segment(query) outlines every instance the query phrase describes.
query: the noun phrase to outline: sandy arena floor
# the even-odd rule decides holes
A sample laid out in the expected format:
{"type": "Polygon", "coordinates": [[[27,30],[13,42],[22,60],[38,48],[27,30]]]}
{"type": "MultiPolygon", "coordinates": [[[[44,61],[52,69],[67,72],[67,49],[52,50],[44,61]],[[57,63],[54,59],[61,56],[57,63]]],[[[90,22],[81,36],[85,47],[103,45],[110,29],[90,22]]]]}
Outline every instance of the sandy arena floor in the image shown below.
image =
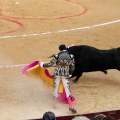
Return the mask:
{"type": "MultiPolygon", "coordinates": [[[[68,115],[72,114],[68,110],[67,104],[59,103],[59,101],[57,105],[57,109],[52,109],[52,88],[49,86],[44,84],[42,80],[33,79],[21,74],[21,69],[27,64],[35,60],[47,61],[51,60],[46,57],[58,52],[58,46],[62,43],[69,45],[73,44],[78,45],[83,45],[81,44],[90,45],[102,49],[108,49],[116,47],[120,47],[120,0],[56,0],[46,0],[42,1],[34,0],[27,1],[29,0],[2,0],[0,3],[0,70],[0,120],[20,120],[36,118],[41,118],[44,112],[49,111],[53,111],[57,116],[68,115]]],[[[109,110],[120,109],[120,72],[116,70],[109,70],[107,76],[100,72],[84,73],[80,79],[77,84],[71,83],[71,90],[76,99],[73,105],[77,110],[78,114],[85,113],[102,111],[109,110]]]]}

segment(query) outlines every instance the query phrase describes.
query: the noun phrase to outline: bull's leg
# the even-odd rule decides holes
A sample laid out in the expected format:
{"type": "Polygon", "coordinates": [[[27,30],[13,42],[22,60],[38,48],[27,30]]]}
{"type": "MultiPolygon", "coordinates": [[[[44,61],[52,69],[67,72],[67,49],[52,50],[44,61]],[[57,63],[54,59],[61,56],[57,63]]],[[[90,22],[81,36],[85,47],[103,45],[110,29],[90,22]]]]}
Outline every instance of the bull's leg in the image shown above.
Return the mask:
{"type": "Polygon", "coordinates": [[[116,69],[120,71],[120,67],[118,68],[116,69]]]}
{"type": "Polygon", "coordinates": [[[79,73],[73,81],[74,83],[78,83],[77,82],[82,75],[82,73],[83,72],[79,73]]]}
{"type": "Polygon", "coordinates": [[[103,71],[106,75],[107,74],[107,70],[103,70],[102,73],[103,71]]]}
{"type": "Polygon", "coordinates": [[[116,69],[120,71],[120,56],[117,60],[116,65],[116,69]]]}

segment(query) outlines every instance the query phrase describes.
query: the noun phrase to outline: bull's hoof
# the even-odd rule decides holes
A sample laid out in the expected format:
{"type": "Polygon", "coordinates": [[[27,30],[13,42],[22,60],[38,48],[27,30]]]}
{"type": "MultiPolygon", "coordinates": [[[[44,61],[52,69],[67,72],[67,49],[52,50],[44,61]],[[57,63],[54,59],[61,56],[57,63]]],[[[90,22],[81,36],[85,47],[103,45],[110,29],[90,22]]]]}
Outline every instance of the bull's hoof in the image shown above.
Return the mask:
{"type": "Polygon", "coordinates": [[[71,82],[76,83],[77,83],[77,80],[74,80],[71,82]]]}
{"type": "Polygon", "coordinates": [[[106,73],[104,74],[107,74],[107,71],[106,70],[102,72],[106,73]]]}

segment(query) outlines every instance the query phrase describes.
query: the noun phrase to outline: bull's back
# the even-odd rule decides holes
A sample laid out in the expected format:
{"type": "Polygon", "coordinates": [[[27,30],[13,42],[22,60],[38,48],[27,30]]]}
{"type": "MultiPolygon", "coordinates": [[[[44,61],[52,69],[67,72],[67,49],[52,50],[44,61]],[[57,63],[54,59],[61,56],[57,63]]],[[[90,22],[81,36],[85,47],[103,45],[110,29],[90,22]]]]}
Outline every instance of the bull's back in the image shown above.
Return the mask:
{"type": "Polygon", "coordinates": [[[74,55],[75,59],[76,58],[84,56],[89,56],[95,54],[96,54],[98,53],[98,49],[95,48],[90,46],[84,45],[80,45],[78,46],[73,46],[69,48],[68,49],[69,53],[74,55]]]}

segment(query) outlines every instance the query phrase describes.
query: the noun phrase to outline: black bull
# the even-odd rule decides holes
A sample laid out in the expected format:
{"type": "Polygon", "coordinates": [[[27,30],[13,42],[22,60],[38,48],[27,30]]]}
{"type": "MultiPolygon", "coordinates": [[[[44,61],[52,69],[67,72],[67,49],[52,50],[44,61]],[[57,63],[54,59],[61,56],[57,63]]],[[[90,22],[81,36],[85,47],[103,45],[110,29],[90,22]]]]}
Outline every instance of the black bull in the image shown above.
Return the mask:
{"type": "Polygon", "coordinates": [[[81,46],[73,46],[67,49],[69,52],[69,53],[74,55],[75,61],[75,69],[73,73],[71,78],[76,77],[73,82],[77,82],[84,72],[89,72],[98,71],[105,72],[103,73],[107,74],[107,70],[112,69],[116,69],[120,71],[120,46],[119,48],[115,48],[107,50],[100,50],[96,48],[89,46],[83,45],[79,45],[81,46]]]}

